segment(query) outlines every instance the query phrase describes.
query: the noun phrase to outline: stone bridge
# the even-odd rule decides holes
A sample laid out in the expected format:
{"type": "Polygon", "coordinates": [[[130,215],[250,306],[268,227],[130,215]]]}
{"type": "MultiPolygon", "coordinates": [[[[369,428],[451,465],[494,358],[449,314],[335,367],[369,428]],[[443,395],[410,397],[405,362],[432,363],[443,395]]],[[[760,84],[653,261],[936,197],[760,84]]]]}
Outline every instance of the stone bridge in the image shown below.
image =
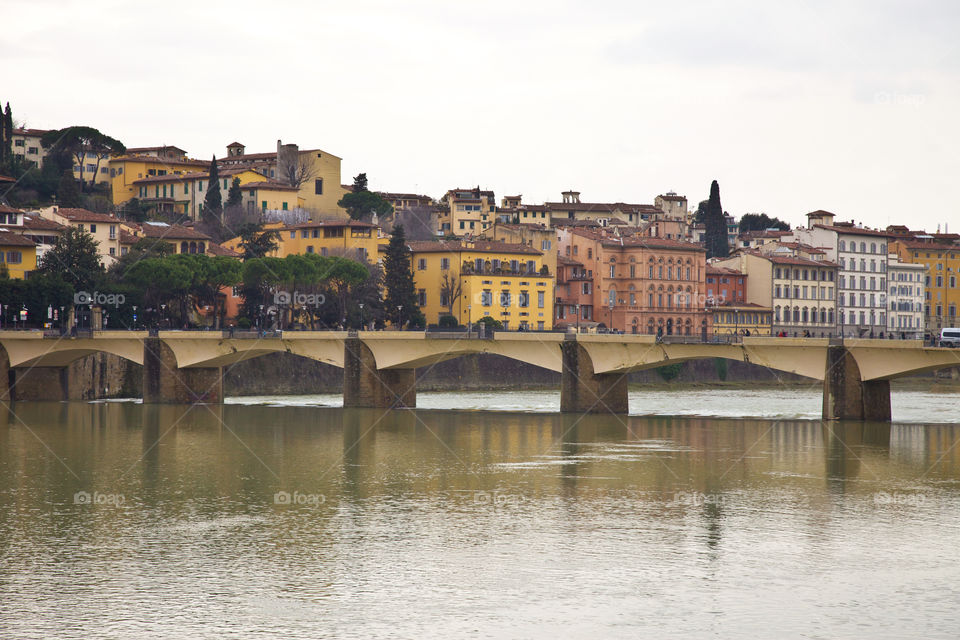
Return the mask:
{"type": "Polygon", "coordinates": [[[824,339],[744,338],[742,343],[658,342],[654,336],[499,332],[490,340],[462,333],[368,332],[288,332],[268,337],[255,336],[231,337],[227,333],[202,331],[161,331],[155,336],[136,331],[96,331],[82,337],[50,336],[28,331],[0,331],[0,377],[5,369],[9,384],[0,386],[2,399],[67,398],[64,368],[77,359],[96,353],[109,353],[143,365],[143,401],[153,403],[223,402],[222,369],[243,360],[281,351],[340,367],[344,370],[344,407],[414,407],[416,403],[416,369],[471,353],[492,353],[562,373],[560,411],[571,413],[626,413],[628,409],[626,373],[695,359],[722,358],[746,362],[823,381],[823,419],[890,420],[890,379],[960,365],[960,349],[926,348],[920,342],[858,339],[840,342],[824,339]]]}

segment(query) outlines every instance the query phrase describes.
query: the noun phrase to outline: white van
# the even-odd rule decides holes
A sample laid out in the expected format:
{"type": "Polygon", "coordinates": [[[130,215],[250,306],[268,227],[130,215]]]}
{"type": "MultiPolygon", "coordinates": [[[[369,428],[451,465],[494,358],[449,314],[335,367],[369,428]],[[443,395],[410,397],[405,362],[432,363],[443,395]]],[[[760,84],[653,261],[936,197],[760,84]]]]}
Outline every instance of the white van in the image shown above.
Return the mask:
{"type": "Polygon", "coordinates": [[[947,347],[960,347],[960,328],[942,328],[939,342],[940,346],[947,347]]]}

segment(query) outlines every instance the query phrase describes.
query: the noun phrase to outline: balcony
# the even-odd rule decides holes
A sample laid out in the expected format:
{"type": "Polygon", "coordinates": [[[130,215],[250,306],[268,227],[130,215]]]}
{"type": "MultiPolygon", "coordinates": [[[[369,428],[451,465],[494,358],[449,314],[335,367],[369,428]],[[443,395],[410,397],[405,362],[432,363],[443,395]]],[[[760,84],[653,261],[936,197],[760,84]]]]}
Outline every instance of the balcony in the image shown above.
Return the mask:
{"type": "Polygon", "coordinates": [[[538,269],[528,269],[526,265],[520,265],[515,269],[511,269],[509,264],[505,265],[502,264],[495,268],[488,262],[484,264],[483,268],[478,270],[474,262],[464,261],[461,267],[461,276],[476,275],[504,276],[543,277],[551,277],[549,269],[545,264],[538,269]]]}

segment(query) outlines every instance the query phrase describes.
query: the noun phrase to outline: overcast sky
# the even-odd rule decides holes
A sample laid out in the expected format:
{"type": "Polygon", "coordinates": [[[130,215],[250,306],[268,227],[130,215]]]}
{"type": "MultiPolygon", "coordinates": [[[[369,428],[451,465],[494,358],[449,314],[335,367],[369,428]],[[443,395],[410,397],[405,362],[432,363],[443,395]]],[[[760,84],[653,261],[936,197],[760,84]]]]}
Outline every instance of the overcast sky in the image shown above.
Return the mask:
{"type": "Polygon", "coordinates": [[[0,100],[11,102],[15,117],[38,129],[90,124],[134,147],[173,143],[199,158],[224,155],[226,144],[238,139],[251,152],[274,150],[277,139],[323,149],[343,158],[343,181],[364,170],[373,189],[425,193],[439,198],[448,188],[479,185],[501,196],[522,193],[527,203],[559,200],[563,189],[581,190],[583,201],[647,203],[670,189],[687,196],[693,207],[708,195],[711,179],[719,180],[724,208],[731,213],[765,212],[799,224],[808,210],[825,209],[872,226],[903,223],[932,230],[945,221],[960,233],[957,179],[960,174],[960,2],[531,2],[369,1],[327,2],[66,2],[54,0],[4,0],[0,100]]]}

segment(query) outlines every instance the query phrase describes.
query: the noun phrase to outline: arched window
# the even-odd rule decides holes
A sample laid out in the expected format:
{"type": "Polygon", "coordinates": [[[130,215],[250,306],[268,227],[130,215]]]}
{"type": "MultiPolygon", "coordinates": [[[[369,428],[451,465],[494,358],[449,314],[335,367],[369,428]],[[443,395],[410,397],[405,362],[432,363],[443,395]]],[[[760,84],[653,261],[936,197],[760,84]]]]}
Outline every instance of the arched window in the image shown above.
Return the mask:
{"type": "Polygon", "coordinates": [[[860,247],[860,252],[862,253],[866,253],[866,243],[862,241],[861,240],[860,247]]]}
{"type": "Polygon", "coordinates": [[[839,250],[841,251],[845,251],[846,249],[846,244],[844,240],[840,240],[839,243],[839,250]]]}
{"type": "Polygon", "coordinates": [[[181,244],[180,249],[180,253],[183,254],[189,253],[189,243],[185,241],[184,240],[181,244]]]}

